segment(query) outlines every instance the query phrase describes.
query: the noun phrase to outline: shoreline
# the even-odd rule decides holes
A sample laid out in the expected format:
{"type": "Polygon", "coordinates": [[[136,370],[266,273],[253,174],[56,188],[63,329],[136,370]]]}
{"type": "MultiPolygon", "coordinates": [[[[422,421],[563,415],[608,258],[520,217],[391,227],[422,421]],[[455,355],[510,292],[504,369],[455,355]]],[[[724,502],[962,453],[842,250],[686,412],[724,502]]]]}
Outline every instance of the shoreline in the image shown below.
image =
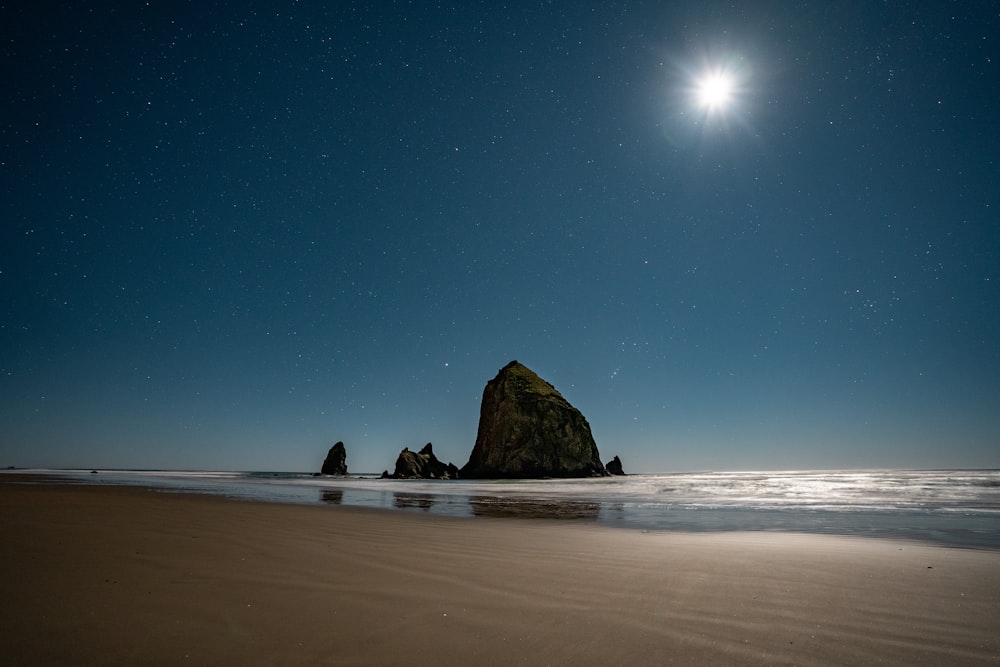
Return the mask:
{"type": "Polygon", "coordinates": [[[353,507],[288,505],[193,494],[151,492],[141,487],[0,483],[0,566],[6,574],[1,585],[5,664],[377,664],[744,664],[804,663],[823,664],[999,664],[1000,656],[1000,553],[887,540],[790,533],[650,533],[569,522],[447,517],[353,507]]]}
{"type": "Polygon", "coordinates": [[[1000,551],[1000,496],[983,491],[1000,481],[993,471],[973,471],[953,496],[926,492],[951,482],[943,470],[938,478],[905,478],[906,472],[881,482],[889,488],[910,485],[895,500],[879,508],[882,498],[874,498],[875,507],[841,492],[855,483],[877,487],[864,475],[887,474],[883,470],[865,474],[856,482],[856,472],[819,473],[822,484],[834,487],[832,497],[823,495],[822,486],[802,503],[803,473],[769,473],[779,481],[763,491],[756,486],[758,473],[720,473],[694,496],[677,495],[676,485],[690,489],[706,482],[700,473],[695,481],[686,481],[686,475],[637,475],[611,480],[525,480],[517,483],[495,480],[389,480],[352,476],[323,478],[303,473],[143,471],[104,471],[94,474],[77,471],[5,471],[0,481],[110,487],[147,487],[161,492],[201,494],[272,503],[320,506],[340,505],[414,514],[473,518],[500,517],[510,520],[556,519],[568,523],[592,524],[627,530],[677,533],[780,532],[912,541],[930,545],[1000,551]],[[741,494],[761,494],[756,502],[747,502],[741,494]],[[734,494],[729,485],[737,487],[738,502],[727,502],[734,494]]]}

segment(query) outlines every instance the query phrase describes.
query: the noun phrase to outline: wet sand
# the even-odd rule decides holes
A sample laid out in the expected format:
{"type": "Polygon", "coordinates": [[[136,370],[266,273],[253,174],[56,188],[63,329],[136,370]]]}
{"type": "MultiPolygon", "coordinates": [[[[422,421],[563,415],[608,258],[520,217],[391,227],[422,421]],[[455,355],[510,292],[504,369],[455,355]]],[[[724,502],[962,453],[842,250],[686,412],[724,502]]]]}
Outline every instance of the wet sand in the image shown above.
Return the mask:
{"type": "Polygon", "coordinates": [[[1000,552],[957,549],[886,540],[771,533],[648,533],[563,521],[445,517],[335,506],[301,506],[235,501],[217,497],[163,493],[140,488],[20,484],[0,480],[0,654],[6,665],[72,664],[589,665],[825,664],[1000,665],[1000,552]]]}

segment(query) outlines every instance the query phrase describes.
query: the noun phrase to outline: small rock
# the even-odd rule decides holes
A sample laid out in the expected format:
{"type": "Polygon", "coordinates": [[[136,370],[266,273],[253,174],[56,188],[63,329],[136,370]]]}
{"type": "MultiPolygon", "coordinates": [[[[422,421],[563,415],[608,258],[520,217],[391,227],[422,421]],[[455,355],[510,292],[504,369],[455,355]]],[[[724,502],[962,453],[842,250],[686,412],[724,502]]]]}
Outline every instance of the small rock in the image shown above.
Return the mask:
{"type": "Polygon", "coordinates": [[[616,455],[613,460],[608,462],[605,467],[607,472],[611,475],[616,476],[625,476],[626,474],[623,469],[623,466],[619,456],[616,455]]]}
{"type": "Polygon", "coordinates": [[[321,473],[325,475],[347,475],[348,471],[346,461],[346,449],[343,442],[339,441],[331,447],[321,467],[321,473]]]}

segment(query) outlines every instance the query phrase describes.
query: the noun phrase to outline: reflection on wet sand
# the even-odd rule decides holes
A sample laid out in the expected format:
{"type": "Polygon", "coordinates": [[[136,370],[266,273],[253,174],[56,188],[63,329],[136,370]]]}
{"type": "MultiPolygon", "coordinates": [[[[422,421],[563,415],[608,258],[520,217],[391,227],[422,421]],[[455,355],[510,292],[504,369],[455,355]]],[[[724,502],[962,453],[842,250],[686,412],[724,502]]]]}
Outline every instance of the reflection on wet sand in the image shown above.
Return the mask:
{"type": "Polygon", "coordinates": [[[344,491],[337,489],[323,489],[321,493],[321,498],[322,502],[330,504],[341,504],[343,499],[344,491]]]}
{"type": "Polygon", "coordinates": [[[550,519],[597,521],[603,513],[611,512],[610,520],[620,519],[623,508],[618,504],[609,506],[599,502],[568,499],[488,496],[483,495],[466,497],[452,494],[442,495],[418,492],[347,490],[333,488],[321,490],[321,501],[328,504],[374,507],[407,511],[418,511],[450,516],[470,516],[533,519],[550,519]]]}
{"type": "Polygon", "coordinates": [[[428,511],[433,507],[435,499],[434,496],[427,494],[393,492],[393,505],[399,509],[414,509],[428,511]]]}
{"type": "Polygon", "coordinates": [[[600,503],[569,500],[544,500],[525,498],[506,498],[483,496],[469,497],[472,513],[476,516],[519,518],[567,519],[576,520],[597,520],[602,507],[600,503]]]}

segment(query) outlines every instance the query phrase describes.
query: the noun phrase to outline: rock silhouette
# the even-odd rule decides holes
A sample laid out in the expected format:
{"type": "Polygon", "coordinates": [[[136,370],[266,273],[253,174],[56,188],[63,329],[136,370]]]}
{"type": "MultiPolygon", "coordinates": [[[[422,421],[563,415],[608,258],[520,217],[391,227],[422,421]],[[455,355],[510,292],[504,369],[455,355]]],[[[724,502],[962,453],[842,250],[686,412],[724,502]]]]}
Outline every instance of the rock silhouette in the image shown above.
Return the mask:
{"type": "Polygon", "coordinates": [[[607,472],[602,462],[588,422],[554,387],[518,361],[513,361],[499,371],[498,375],[486,385],[483,395],[477,439],[469,461],[460,471],[461,478],[522,478],[607,476],[607,472]]]}
{"type": "Polygon", "coordinates": [[[339,441],[331,447],[321,467],[321,474],[332,475],[347,475],[346,453],[346,449],[343,442],[339,441]]]}
{"type": "Polygon", "coordinates": [[[623,466],[619,456],[616,455],[613,459],[607,463],[605,467],[608,473],[609,474],[615,476],[625,476],[626,474],[623,469],[623,466]]]}
{"type": "MultiPolygon", "coordinates": [[[[452,463],[445,464],[435,457],[431,443],[427,443],[419,452],[414,452],[405,447],[397,459],[394,472],[391,477],[395,479],[455,479],[459,477],[459,469],[452,463]]],[[[386,471],[382,477],[388,476],[386,471]]]]}

